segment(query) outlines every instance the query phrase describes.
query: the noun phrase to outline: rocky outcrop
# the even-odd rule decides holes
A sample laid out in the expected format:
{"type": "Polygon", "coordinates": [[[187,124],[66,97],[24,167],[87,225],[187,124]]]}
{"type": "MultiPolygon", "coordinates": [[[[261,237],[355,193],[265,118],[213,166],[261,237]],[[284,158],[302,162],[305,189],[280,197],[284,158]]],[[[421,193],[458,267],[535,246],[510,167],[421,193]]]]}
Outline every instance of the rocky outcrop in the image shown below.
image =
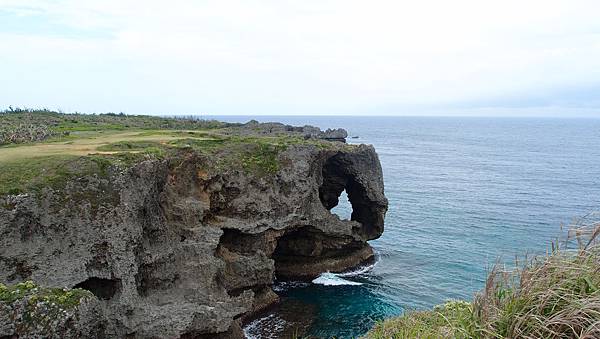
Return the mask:
{"type": "MultiPolygon", "coordinates": [[[[87,175],[70,180],[62,191],[49,189],[20,195],[0,197],[0,281],[9,285],[30,279],[43,286],[87,289],[95,295],[94,308],[99,310],[102,332],[105,337],[152,338],[175,338],[242,337],[241,322],[255,312],[263,310],[278,299],[270,287],[275,279],[311,278],[324,271],[342,271],[372,258],[373,254],[366,242],[381,235],[387,206],[380,165],[373,146],[332,143],[328,148],[310,144],[291,145],[277,154],[278,168],[274,174],[255,174],[241,168],[224,166],[211,154],[186,149],[166,159],[142,161],[129,168],[110,167],[106,176],[87,175]],[[353,208],[351,220],[342,220],[331,212],[343,190],[347,192],[353,208]]],[[[9,336],[10,325],[0,324],[4,335],[9,336]]],[[[48,336],[64,337],[49,330],[48,336]]]]}
{"type": "Polygon", "coordinates": [[[229,128],[237,134],[268,135],[287,134],[285,135],[294,134],[304,137],[306,139],[319,139],[323,140],[345,142],[348,135],[346,130],[341,128],[335,129],[328,129],[324,131],[317,127],[308,125],[302,126],[293,126],[275,122],[265,123],[259,123],[256,119],[240,126],[233,127],[229,128]]]}
{"type": "Polygon", "coordinates": [[[50,333],[55,337],[78,338],[104,338],[102,312],[98,299],[88,291],[80,289],[73,290],[56,288],[52,289],[40,287],[29,280],[9,287],[0,284],[0,338],[25,337],[43,338],[48,337],[50,333]]]}

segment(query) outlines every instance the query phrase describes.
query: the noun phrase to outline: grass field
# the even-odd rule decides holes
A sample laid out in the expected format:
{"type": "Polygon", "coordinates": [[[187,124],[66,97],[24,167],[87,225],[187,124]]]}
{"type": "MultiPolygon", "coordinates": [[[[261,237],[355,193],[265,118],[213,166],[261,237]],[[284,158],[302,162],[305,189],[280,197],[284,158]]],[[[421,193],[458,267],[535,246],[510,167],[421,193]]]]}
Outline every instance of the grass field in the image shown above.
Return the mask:
{"type": "MultiPolygon", "coordinates": [[[[71,178],[93,175],[106,177],[108,168],[114,166],[125,168],[145,159],[159,159],[179,149],[186,148],[205,153],[225,149],[231,152],[241,152],[248,147],[248,141],[200,131],[154,130],[123,131],[119,130],[102,130],[100,131],[80,131],[61,138],[54,138],[47,141],[5,145],[0,147],[0,195],[37,192],[45,188],[62,189],[71,178]]],[[[217,156],[221,160],[235,159],[234,156],[217,156]]],[[[262,162],[263,156],[257,160],[262,162]]],[[[273,156],[268,158],[273,162],[273,156]]],[[[268,169],[274,166],[270,163],[268,169]]]]}
{"type": "Polygon", "coordinates": [[[170,142],[184,139],[201,140],[215,140],[200,133],[189,131],[170,131],[158,130],[156,131],[137,131],[133,132],[113,131],[91,132],[82,132],[78,134],[71,134],[66,141],[57,141],[26,144],[22,144],[0,147],[0,163],[5,163],[29,158],[40,157],[45,157],[59,155],[68,155],[83,156],[93,154],[112,154],[120,152],[139,152],[144,146],[148,147],[162,145],[166,145],[170,142]],[[124,145],[130,144],[133,147],[110,150],[109,146],[117,143],[124,145]],[[145,146],[142,142],[146,142],[145,146]]]}

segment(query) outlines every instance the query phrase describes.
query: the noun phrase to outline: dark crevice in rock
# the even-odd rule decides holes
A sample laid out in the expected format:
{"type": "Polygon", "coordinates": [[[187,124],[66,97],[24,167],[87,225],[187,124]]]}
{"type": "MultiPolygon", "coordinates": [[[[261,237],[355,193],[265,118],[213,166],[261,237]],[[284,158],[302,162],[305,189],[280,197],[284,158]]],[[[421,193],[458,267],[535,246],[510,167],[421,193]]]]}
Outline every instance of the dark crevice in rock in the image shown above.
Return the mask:
{"type": "Polygon", "coordinates": [[[108,300],[112,298],[116,294],[120,287],[120,280],[116,279],[107,279],[103,278],[91,277],[80,283],[76,284],[73,288],[79,288],[87,290],[91,292],[99,299],[104,300],[108,300]]]}
{"type": "Polygon", "coordinates": [[[325,258],[341,256],[354,249],[362,248],[366,243],[354,241],[351,237],[334,237],[310,226],[305,226],[286,233],[278,239],[277,246],[272,257],[276,262],[285,258],[301,260],[304,258],[325,258]]]}
{"type": "Polygon", "coordinates": [[[230,229],[226,228],[221,230],[223,230],[223,234],[220,238],[219,245],[225,247],[231,251],[242,254],[248,254],[252,253],[256,251],[256,243],[261,242],[261,235],[246,234],[236,229],[230,229]]]}
{"type": "Polygon", "coordinates": [[[235,229],[223,229],[215,255],[225,262],[225,266],[218,276],[218,283],[224,287],[230,297],[236,298],[241,296],[248,291],[253,291],[253,299],[252,306],[247,311],[234,317],[236,320],[244,322],[271,307],[279,301],[279,297],[271,288],[274,278],[274,262],[270,257],[276,247],[277,239],[283,232],[270,230],[257,234],[247,234],[235,229]]]}
{"type": "MultiPolygon", "coordinates": [[[[163,221],[162,207],[156,199],[148,199],[137,212],[138,214],[138,220],[141,220],[143,225],[143,231],[144,239],[150,243],[148,244],[154,245],[159,244],[163,237],[164,230],[159,227],[163,221]]],[[[158,196],[159,193],[157,192],[155,196],[158,196]]]]}
{"type": "Polygon", "coordinates": [[[169,268],[169,265],[160,260],[156,262],[139,265],[138,272],[135,276],[137,290],[139,295],[145,297],[149,295],[154,291],[163,290],[167,290],[174,287],[180,279],[180,275],[169,268]]]}
{"type": "Polygon", "coordinates": [[[86,268],[88,273],[97,271],[101,271],[107,269],[109,264],[109,260],[108,256],[110,256],[109,245],[107,241],[100,243],[92,245],[92,252],[94,254],[91,260],[86,264],[86,268]]]}
{"type": "Polygon", "coordinates": [[[27,261],[20,259],[7,259],[0,257],[0,261],[5,263],[7,266],[12,268],[15,271],[7,277],[8,281],[23,280],[30,278],[34,270],[38,269],[38,266],[34,265],[30,265],[27,261]]]}
{"type": "Polygon", "coordinates": [[[278,232],[274,231],[268,231],[257,234],[246,234],[238,230],[232,229],[223,229],[223,234],[220,238],[219,244],[216,250],[216,256],[225,262],[225,268],[220,274],[218,279],[221,285],[223,285],[230,295],[235,296],[240,295],[243,291],[270,284],[272,283],[274,274],[274,264],[270,257],[275,248],[278,232]]]}
{"type": "Polygon", "coordinates": [[[276,247],[272,257],[276,260],[285,257],[313,257],[322,255],[323,247],[323,242],[318,238],[322,238],[322,231],[309,226],[295,229],[287,232],[278,239],[276,247]]]}
{"type": "Polygon", "coordinates": [[[236,289],[229,290],[228,293],[230,296],[235,297],[240,296],[244,292],[250,290],[256,293],[262,290],[266,285],[256,285],[254,286],[236,289]]]}
{"type": "Polygon", "coordinates": [[[18,211],[11,224],[11,228],[19,229],[20,235],[20,241],[25,242],[31,240],[35,236],[44,236],[44,228],[41,224],[39,218],[32,213],[27,211],[18,211]]]}
{"type": "Polygon", "coordinates": [[[232,187],[224,186],[221,190],[217,192],[213,192],[210,196],[210,215],[217,215],[228,216],[235,215],[234,206],[231,205],[231,201],[233,201],[236,197],[240,195],[241,191],[238,187],[232,187]]]}
{"type": "Polygon", "coordinates": [[[373,254],[368,244],[364,242],[356,241],[350,237],[333,237],[311,226],[307,226],[288,231],[278,239],[277,246],[272,256],[275,264],[277,278],[281,280],[292,280],[296,279],[309,280],[326,271],[342,271],[358,265],[371,258],[373,254]]]}

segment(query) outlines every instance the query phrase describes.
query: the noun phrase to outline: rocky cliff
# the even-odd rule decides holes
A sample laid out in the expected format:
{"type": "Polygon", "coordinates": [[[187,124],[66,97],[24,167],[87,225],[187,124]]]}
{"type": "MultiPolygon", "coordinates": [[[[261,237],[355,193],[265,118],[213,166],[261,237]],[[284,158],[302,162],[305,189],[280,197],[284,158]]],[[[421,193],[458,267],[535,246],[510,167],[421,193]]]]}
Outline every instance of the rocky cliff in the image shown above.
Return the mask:
{"type": "MultiPolygon", "coordinates": [[[[128,167],[104,166],[101,173],[87,173],[70,178],[58,188],[49,187],[36,191],[0,197],[0,283],[13,284],[30,280],[41,286],[89,290],[93,295],[83,297],[86,301],[81,308],[59,314],[61,327],[77,329],[59,336],[50,324],[46,332],[57,337],[80,336],[144,338],[233,338],[243,336],[240,327],[242,320],[277,301],[278,297],[270,288],[275,279],[309,279],[324,271],[342,271],[372,258],[373,254],[366,241],[381,236],[387,207],[381,167],[373,146],[347,144],[331,141],[325,146],[321,143],[292,143],[273,154],[276,164],[267,171],[251,171],[248,167],[220,161],[227,149],[217,153],[199,152],[193,148],[182,148],[167,157],[141,160],[128,167]],[[351,220],[342,220],[330,212],[345,189],[353,208],[351,220]],[[85,314],[87,309],[94,310],[94,317],[85,314]]],[[[15,308],[22,307],[5,302],[0,310],[0,337],[32,334],[27,321],[15,308]]],[[[332,140],[344,139],[346,133],[332,130],[332,140]]],[[[330,138],[311,130],[306,137],[330,138]]],[[[264,135],[273,132],[263,126],[259,129],[264,135]]]]}

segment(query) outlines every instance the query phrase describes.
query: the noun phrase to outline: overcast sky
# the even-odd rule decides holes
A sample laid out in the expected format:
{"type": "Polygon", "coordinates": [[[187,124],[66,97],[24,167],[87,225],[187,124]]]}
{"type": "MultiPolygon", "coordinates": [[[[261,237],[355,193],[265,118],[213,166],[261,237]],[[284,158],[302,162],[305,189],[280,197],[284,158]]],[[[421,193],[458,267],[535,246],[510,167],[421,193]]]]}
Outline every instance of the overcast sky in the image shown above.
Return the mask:
{"type": "Polygon", "coordinates": [[[98,0],[0,0],[0,107],[14,106],[45,107],[67,111],[163,114],[236,114],[455,115],[527,115],[600,116],[600,0],[507,0],[371,1],[337,0],[272,1],[98,0]]]}

